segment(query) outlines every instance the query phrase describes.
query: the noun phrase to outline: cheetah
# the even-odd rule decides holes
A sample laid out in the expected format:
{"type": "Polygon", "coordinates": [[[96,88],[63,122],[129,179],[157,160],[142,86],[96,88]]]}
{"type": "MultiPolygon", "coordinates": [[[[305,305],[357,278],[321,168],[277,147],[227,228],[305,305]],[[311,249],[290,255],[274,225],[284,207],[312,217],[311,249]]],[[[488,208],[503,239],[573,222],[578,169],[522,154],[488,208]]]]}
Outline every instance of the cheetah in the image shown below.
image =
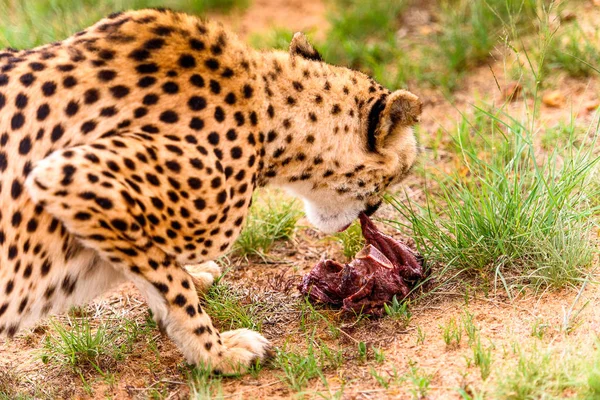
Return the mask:
{"type": "Polygon", "coordinates": [[[24,51],[10,50],[0,51],[0,334],[13,337],[19,329],[76,304],[83,304],[124,281],[133,282],[143,295],[160,327],[177,345],[188,362],[226,374],[243,373],[258,360],[264,360],[271,352],[270,342],[257,332],[242,329],[219,333],[202,306],[199,298],[221,272],[213,261],[229,249],[243,227],[255,188],[267,185],[282,186],[304,200],[308,221],[326,233],[345,229],[361,212],[374,213],[386,189],[406,177],[418,154],[412,127],[421,115],[421,103],[414,94],[403,90],[391,92],[360,72],[326,64],[302,34],[295,34],[288,51],[255,51],[219,24],[169,10],[150,9],[116,13],[63,41],[24,51]]]}

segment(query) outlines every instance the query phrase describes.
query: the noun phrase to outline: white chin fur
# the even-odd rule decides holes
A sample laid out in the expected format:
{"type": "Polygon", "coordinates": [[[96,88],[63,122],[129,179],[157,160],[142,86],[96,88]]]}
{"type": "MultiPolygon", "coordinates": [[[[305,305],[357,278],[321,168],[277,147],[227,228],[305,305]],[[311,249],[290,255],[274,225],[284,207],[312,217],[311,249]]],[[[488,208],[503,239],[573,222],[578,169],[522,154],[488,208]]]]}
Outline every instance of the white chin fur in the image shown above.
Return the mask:
{"type": "Polygon", "coordinates": [[[344,228],[355,220],[364,207],[359,203],[349,205],[347,204],[340,204],[336,206],[320,207],[313,203],[307,200],[304,200],[306,215],[310,223],[323,232],[329,234],[337,232],[344,228]]]}

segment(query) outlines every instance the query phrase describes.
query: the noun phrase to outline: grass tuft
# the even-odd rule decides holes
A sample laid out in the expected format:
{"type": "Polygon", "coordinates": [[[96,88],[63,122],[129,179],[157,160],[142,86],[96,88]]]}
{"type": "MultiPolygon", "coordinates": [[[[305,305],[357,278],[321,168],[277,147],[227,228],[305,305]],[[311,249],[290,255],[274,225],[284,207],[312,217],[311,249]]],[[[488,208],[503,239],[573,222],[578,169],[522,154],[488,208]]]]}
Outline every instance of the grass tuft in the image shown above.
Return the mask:
{"type": "MultiPolygon", "coordinates": [[[[446,266],[442,272],[453,276],[469,273],[491,277],[511,294],[511,289],[524,283],[536,289],[574,285],[581,280],[592,261],[593,253],[590,241],[592,229],[590,217],[595,211],[591,199],[598,195],[589,178],[599,159],[592,154],[593,143],[579,149],[571,148],[566,153],[552,152],[545,157],[539,157],[536,153],[534,143],[535,138],[527,124],[500,112],[493,114],[478,109],[486,115],[489,122],[501,127],[493,136],[476,130],[462,131],[475,124],[460,124],[455,140],[462,163],[457,174],[433,174],[430,178],[440,187],[439,194],[428,193],[425,206],[421,206],[411,201],[401,202],[399,198],[390,198],[390,202],[409,222],[408,226],[413,230],[418,249],[428,261],[441,263],[446,266]]],[[[591,127],[592,137],[598,128],[591,127]]],[[[595,142],[594,137],[588,139],[595,142]]]]}
{"type": "Polygon", "coordinates": [[[117,335],[109,330],[106,324],[102,324],[96,328],[92,328],[87,318],[82,318],[71,321],[68,327],[56,322],[51,323],[55,334],[47,337],[44,346],[44,350],[42,356],[42,362],[47,363],[52,362],[69,366],[77,372],[83,368],[90,367],[103,374],[102,367],[110,361],[115,361],[116,352],[114,347],[114,341],[117,335]]]}
{"type": "Polygon", "coordinates": [[[94,372],[101,375],[107,383],[114,384],[114,377],[110,371],[114,371],[118,363],[134,352],[134,345],[144,340],[150,350],[156,350],[156,346],[151,336],[156,327],[156,325],[149,314],[144,322],[128,319],[120,319],[118,325],[114,320],[102,322],[96,326],[91,325],[86,315],[78,318],[70,318],[66,326],[53,320],[51,333],[45,339],[41,357],[43,362],[61,366],[65,366],[81,378],[84,387],[91,396],[91,389],[85,378],[94,372]]]}
{"type": "Polygon", "coordinates": [[[191,391],[190,398],[191,399],[199,400],[224,399],[222,384],[222,377],[216,376],[213,375],[211,370],[207,368],[196,367],[187,372],[187,381],[191,391]]]}
{"type": "Polygon", "coordinates": [[[514,400],[541,398],[563,398],[568,392],[568,397],[573,398],[591,399],[600,397],[600,353],[595,342],[593,346],[588,344],[575,347],[571,345],[563,346],[559,348],[540,348],[537,344],[525,350],[517,346],[516,351],[517,359],[514,365],[509,365],[499,374],[497,387],[492,397],[514,400]]]}
{"type": "Polygon", "coordinates": [[[390,304],[385,303],[384,306],[385,313],[391,318],[395,320],[400,322],[405,329],[409,324],[412,317],[409,307],[409,301],[404,301],[400,302],[395,294],[390,304]]]}
{"type": "Polygon", "coordinates": [[[287,343],[282,349],[278,350],[273,364],[274,368],[279,369],[284,372],[279,378],[287,384],[290,389],[295,392],[299,392],[304,389],[311,380],[318,377],[326,384],[325,371],[339,368],[342,364],[344,360],[342,351],[339,349],[331,349],[322,341],[314,339],[314,334],[307,338],[307,349],[305,355],[295,352],[287,350],[287,343]]]}
{"type": "Polygon", "coordinates": [[[242,232],[233,246],[232,252],[236,255],[242,257],[257,256],[264,258],[276,241],[291,239],[298,221],[302,214],[296,207],[295,201],[290,202],[279,199],[270,198],[267,200],[255,196],[252,208],[242,232]]]}
{"type": "Polygon", "coordinates": [[[342,251],[344,256],[348,259],[353,259],[358,252],[364,247],[365,243],[364,238],[362,234],[362,229],[360,223],[355,222],[344,231],[335,234],[334,237],[342,246],[342,251]]]}
{"type": "Polygon", "coordinates": [[[578,78],[588,77],[595,73],[594,65],[600,65],[600,36],[598,31],[596,30],[593,35],[586,34],[579,24],[573,22],[573,24],[563,27],[558,31],[553,39],[553,43],[548,47],[548,51],[546,57],[546,66],[551,70],[560,69],[566,71],[570,76],[578,78]]]}
{"type": "Polygon", "coordinates": [[[261,331],[262,321],[258,311],[261,304],[253,300],[241,289],[236,287],[229,283],[218,281],[209,290],[204,298],[205,306],[205,311],[214,319],[220,321],[220,329],[227,330],[245,328],[261,331]]]}
{"type": "Polygon", "coordinates": [[[455,349],[459,347],[462,339],[462,326],[455,318],[451,318],[446,325],[440,325],[440,329],[442,330],[442,337],[447,348],[450,349],[455,349]]]}

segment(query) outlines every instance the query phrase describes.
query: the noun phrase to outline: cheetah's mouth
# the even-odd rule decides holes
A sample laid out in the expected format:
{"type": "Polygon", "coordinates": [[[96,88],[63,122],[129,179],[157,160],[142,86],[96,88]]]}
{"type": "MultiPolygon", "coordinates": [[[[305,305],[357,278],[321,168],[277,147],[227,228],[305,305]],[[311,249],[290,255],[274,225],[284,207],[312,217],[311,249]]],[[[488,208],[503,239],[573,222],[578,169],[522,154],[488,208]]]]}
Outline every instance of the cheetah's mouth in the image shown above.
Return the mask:
{"type": "Polygon", "coordinates": [[[348,229],[352,223],[349,223],[347,224],[343,227],[337,231],[339,233],[344,231],[348,229]]]}
{"type": "MultiPolygon", "coordinates": [[[[362,212],[369,217],[373,215],[378,209],[381,205],[383,201],[379,201],[379,202],[373,205],[368,205],[366,209],[362,212]]],[[[348,229],[352,223],[352,222],[347,224],[341,228],[337,231],[339,233],[344,231],[348,229]]]]}

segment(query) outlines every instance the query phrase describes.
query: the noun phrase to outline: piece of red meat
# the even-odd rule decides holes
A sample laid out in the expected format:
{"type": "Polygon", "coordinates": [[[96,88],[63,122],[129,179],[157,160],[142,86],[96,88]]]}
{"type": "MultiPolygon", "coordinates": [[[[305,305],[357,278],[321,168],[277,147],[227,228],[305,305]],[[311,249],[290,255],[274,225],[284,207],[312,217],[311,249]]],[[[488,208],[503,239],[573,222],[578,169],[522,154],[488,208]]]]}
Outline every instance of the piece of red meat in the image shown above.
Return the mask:
{"type": "Polygon", "coordinates": [[[366,245],[349,264],[342,264],[333,260],[322,260],[307,274],[303,278],[299,286],[301,293],[308,295],[311,300],[342,307],[346,311],[355,311],[380,316],[383,312],[385,303],[389,303],[395,294],[399,299],[404,299],[417,282],[424,277],[423,267],[411,249],[399,241],[380,232],[366,214],[361,213],[359,217],[366,245]]]}

